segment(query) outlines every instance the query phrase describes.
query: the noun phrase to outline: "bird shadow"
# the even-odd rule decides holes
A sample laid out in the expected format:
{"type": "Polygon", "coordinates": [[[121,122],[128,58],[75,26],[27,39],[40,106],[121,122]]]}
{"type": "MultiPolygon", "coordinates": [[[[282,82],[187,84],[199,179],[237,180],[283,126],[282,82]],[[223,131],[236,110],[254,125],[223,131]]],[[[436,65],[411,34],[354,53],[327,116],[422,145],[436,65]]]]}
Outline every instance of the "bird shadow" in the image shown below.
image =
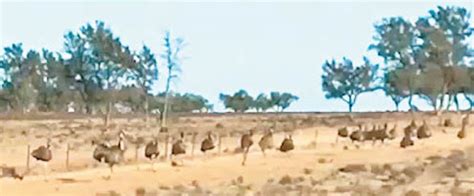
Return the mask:
{"type": "Polygon", "coordinates": [[[78,180],[71,178],[57,178],[56,180],[62,183],[68,184],[73,183],[87,183],[92,181],[90,180],[78,180]]]}

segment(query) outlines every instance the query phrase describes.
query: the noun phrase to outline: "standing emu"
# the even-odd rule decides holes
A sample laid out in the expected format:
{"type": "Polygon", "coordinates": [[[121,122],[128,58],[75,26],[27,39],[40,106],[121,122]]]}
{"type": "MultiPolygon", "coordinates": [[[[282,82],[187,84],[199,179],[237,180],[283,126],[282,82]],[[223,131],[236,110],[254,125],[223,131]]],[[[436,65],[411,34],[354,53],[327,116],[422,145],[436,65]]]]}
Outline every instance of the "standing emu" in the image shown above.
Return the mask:
{"type": "Polygon", "coordinates": [[[294,149],[294,145],[291,134],[289,135],[287,135],[289,136],[283,139],[285,140],[283,140],[279,149],[280,151],[285,153],[290,151],[294,149]]]}
{"type": "Polygon", "coordinates": [[[155,171],[154,166],[154,161],[159,155],[160,154],[158,144],[158,139],[155,137],[152,141],[148,142],[146,146],[145,147],[145,157],[149,159],[151,163],[152,170],[155,171]]]}
{"type": "Polygon", "coordinates": [[[50,140],[48,137],[46,145],[43,145],[32,151],[31,156],[37,160],[45,164],[43,166],[44,172],[44,176],[46,181],[46,175],[48,168],[48,163],[52,158],[52,153],[50,149],[50,140]]]}
{"type": "Polygon", "coordinates": [[[211,132],[208,132],[208,134],[206,138],[202,141],[201,146],[201,150],[203,153],[207,153],[205,152],[213,149],[215,148],[215,147],[211,132]]]}
{"type": "Polygon", "coordinates": [[[457,137],[460,139],[462,139],[466,138],[466,127],[468,123],[468,121],[466,120],[468,117],[469,116],[465,116],[462,120],[461,130],[457,133],[457,137]]]}
{"type": "Polygon", "coordinates": [[[253,142],[252,137],[254,133],[254,130],[252,129],[248,131],[250,132],[249,133],[242,135],[241,140],[241,148],[243,152],[243,157],[242,166],[244,166],[247,158],[247,155],[251,146],[253,145],[253,142]]]}
{"type": "MultiPolygon", "coordinates": [[[[174,158],[179,156],[180,155],[184,155],[186,152],[184,142],[184,132],[181,132],[180,134],[180,138],[175,141],[172,146],[171,157],[171,162],[172,166],[178,166],[178,164],[174,159],[174,158]]],[[[183,165],[183,160],[181,160],[181,165],[183,165]]]]}
{"type": "Polygon", "coordinates": [[[265,157],[265,150],[273,148],[273,129],[269,129],[262,137],[258,143],[263,154],[265,157]]]}
{"type": "Polygon", "coordinates": [[[124,153],[126,149],[124,138],[125,138],[125,135],[123,131],[120,131],[118,144],[116,145],[111,146],[106,143],[99,144],[95,149],[93,153],[93,158],[99,162],[102,162],[107,163],[110,169],[110,173],[108,177],[110,179],[111,176],[113,172],[113,166],[118,164],[122,162],[123,160],[124,153]]]}

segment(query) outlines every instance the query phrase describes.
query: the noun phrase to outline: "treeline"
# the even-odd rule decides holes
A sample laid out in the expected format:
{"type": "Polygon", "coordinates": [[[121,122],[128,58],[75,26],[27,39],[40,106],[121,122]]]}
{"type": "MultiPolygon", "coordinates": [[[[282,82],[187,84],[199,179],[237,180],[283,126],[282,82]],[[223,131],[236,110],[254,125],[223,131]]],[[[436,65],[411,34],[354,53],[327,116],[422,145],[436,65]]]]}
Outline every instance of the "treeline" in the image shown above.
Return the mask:
{"type": "Polygon", "coordinates": [[[371,63],[368,58],[364,57],[364,63],[356,67],[350,59],[344,58],[340,61],[328,60],[323,65],[322,86],[326,97],[340,99],[347,103],[350,112],[356,102],[359,95],[363,93],[383,90],[391,99],[398,110],[401,102],[406,99],[411,110],[418,110],[413,101],[414,96],[425,100],[432,106],[434,111],[439,112],[450,107],[454,103],[456,110],[460,110],[459,96],[464,97],[469,103],[471,111],[474,106],[474,52],[471,46],[470,37],[474,31],[470,23],[470,14],[465,8],[455,7],[438,7],[434,10],[430,10],[426,16],[419,17],[414,23],[402,17],[385,18],[374,25],[376,34],[372,37],[374,42],[367,48],[377,52],[378,56],[384,59],[384,67],[380,68],[378,64],[371,63]]]}
{"type": "MultiPolygon", "coordinates": [[[[171,88],[174,79],[179,77],[181,69],[181,53],[186,45],[182,38],[173,38],[169,32],[165,33],[162,39],[162,46],[163,50],[157,57],[146,44],[139,50],[132,50],[101,21],[97,21],[93,24],[87,24],[83,26],[76,32],[67,32],[64,36],[64,50],[56,52],[45,49],[41,51],[30,50],[26,52],[20,42],[4,48],[3,54],[0,58],[0,107],[2,111],[27,112],[72,112],[90,114],[98,113],[106,115],[106,123],[112,111],[140,113],[148,113],[185,112],[208,112],[213,110],[213,105],[207,99],[202,96],[190,93],[181,94],[173,92],[171,88]],[[159,79],[166,82],[165,89],[154,89],[159,79]],[[166,78],[160,78],[159,75],[166,75],[166,78]],[[161,92],[156,94],[151,93],[156,91],[161,92]]],[[[289,93],[272,92],[268,97],[262,93],[255,100],[242,90],[232,96],[220,94],[220,98],[226,107],[238,112],[243,112],[254,107],[258,111],[265,111],[272,108],[282,111],[299,98],[289,93]]]]}
{"type": "Polygon", "coordinates": [[[268,96],[264,93],[259,94],[255,99],[251,96],[244,90],[240,90],[231,95],[221,93],[219,96],[220,100],[224,105],[226,109],[230,109],[235,112],[244,112],[251,109],[255,109],[258,112],[264,112],[270,109],[274,109],[276,111],[283,111],[291,105],[295,101],[299,99],[297,96],[287,92],[279,93],[281,92],[271,92],[268,96]]]}

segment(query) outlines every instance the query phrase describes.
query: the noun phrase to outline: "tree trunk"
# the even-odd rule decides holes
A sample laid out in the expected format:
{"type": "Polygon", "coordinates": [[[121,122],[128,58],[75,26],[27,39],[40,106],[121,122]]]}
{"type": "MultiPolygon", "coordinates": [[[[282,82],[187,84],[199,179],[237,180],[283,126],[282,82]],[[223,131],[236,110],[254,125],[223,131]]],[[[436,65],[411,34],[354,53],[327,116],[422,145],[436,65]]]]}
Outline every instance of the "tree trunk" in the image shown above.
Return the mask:
{"type": "Polygon", "coordinates": [[[148,97],[146,94],[145,97],[144,107],[145,113],[145,125],[148,130],[149,127],[149,106],[148,97]]]}
{"type": "Polygon", "coordinates": [[[451,94],[449,94],[448,99],[447,108],[446,106],[446,111],[449,111],[450,109],[453,97],[453,95],[451,94]]]}
{"type": "Polygon", "coordinates": [[[170,86],[171,78],[171,71],[169,68],[167,81],[166,85],[165,96],[165,101],[164,106],[163,113],[161,121],[161,127],[166,127],[166,120],[168,111],[168,107],[169,103],[168,104],[170,86]]]}
{"type": "Polygon", "coordinates": [[[112,110],[112,103],[110,102],[108,102],[106,107],[106,111],[104,119],[104,123],[105,129],[107,132],[109,128],[110,118],[112,110]]]}
{"type": "Polygon", "coordinates": [[[460,111],[458,97],[457,99],[457,94],[455,94],[454,97],[454,102],[456,107],[456,111],[459,112],[460,111]]]}
{"type": "Polygon", "coordinates": [[[413,101],[413,94],[410,93],[409,97],[409,101],[408,102],[411,112],[414,112],[413,101]]]}

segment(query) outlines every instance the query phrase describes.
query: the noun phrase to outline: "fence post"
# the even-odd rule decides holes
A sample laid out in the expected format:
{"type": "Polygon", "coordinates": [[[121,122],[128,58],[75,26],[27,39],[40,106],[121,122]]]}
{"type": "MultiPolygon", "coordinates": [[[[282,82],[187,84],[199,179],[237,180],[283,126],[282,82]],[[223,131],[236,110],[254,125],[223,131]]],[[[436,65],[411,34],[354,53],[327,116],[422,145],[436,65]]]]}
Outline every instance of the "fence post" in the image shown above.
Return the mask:
{"type": "Polygon", "coordinates": [[[69,167],[69,159],[70,149],[70,145],[68,142],[66,152],[66,170],[69,171],[70,170],[69,167]]]}
{"type": "Polygon", "coordinates": [[[30,144],[28,144],[27,148],[26,167],[26,172],[29,172],[30,168],[30,144]]]}
{"type": "Polygon", "coordinates": [[[169,133],[167,132],[165,136],[165,151],[164,155],[165,159],[163,160],[167,160],[168,156],[168,149],[169,137],[169,133]]]}
{"type": "Polygon", "coordinates": [[[194,157],[195,146],[197,134],[195,131],[192,136],[192,142],[191,140],[192,143],[191,156],[194,157]]]}
{"type": "Polygon", "coordinates": [[[221,154],[221,150],[222,138],[223,137],[222,133],[218,135],[219,139],[218,137],[218,154],[221,154]]]}

